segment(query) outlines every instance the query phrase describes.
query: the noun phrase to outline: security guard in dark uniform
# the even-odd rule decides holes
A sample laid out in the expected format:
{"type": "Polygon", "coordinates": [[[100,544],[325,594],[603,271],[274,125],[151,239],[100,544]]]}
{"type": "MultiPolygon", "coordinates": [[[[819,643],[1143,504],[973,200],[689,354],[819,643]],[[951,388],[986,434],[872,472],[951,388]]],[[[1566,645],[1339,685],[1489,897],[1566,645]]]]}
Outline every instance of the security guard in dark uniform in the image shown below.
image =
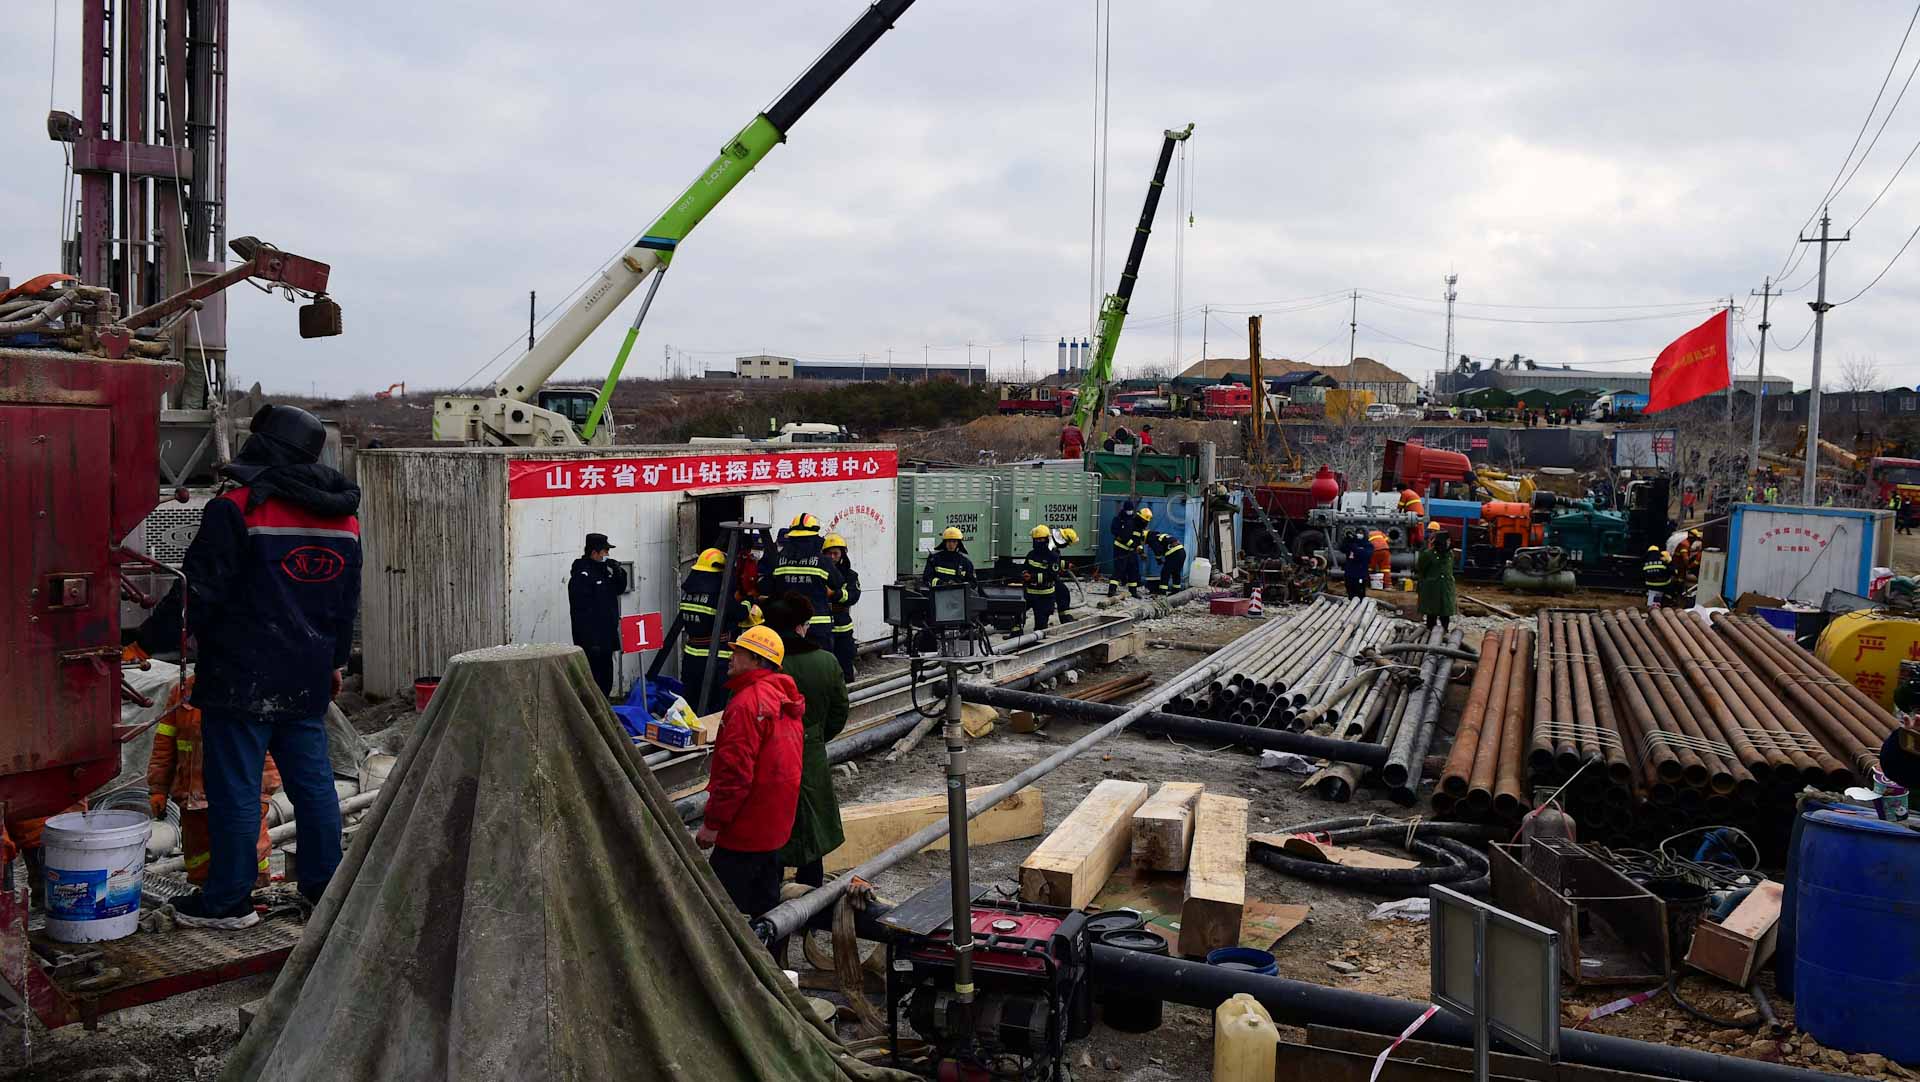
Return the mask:
{"type": "Polygon", "coordinates": [[[1649,609],[1659,607],[1666,603],[1669,591],[1674,582],[1674,569],[1665,551],[1660,546],[1650,546],[1642,571],[1649,609]]]}
{"type": "Polygon", "coordinates": [[[762,568],[760,590],[763,599],[777,600],[787,592],[798,593],[808,601],[814,611],[807,638],[824,649],[832,650],[833,645],[831,603],[841,592],[845,584],[838,566],[823,554],[819,522],[813,514],[803,513],[794,518],[782,537],[778,556],[762,568]]]}
{"type": "Polygon", "coordinates": [[[1159,578],[1154,587],[1154,593],[1163,596],[1184,585],[1186,554],[1183,543],[1172,535],[1162,532],[1155,532],[1147,535],[1146,546],[1161,562],[1159,578]]]}
{"type": "Polygon", "coordinates": [[[678,610],[682,620],[681,679],[688,702],[697,704],[697,697],[703,692],[707,667],[717,658],[723,675],[714,684],[715,701],[706,705],[706,713],[723,708],[726,700],[725,669],[731,659],[730,640],[744,625],[749,611],[747,602],[737,595],[726,606],[725,630],[717,643],[714,638],[715,610],[712,602],[721,585],[726,559],[724,552],[716,547],[702,551],[682,583],[678,610]]]}
{"type": "Polygon", "coordinates": [[[586,536],[583,555],[572,563],[569,571],[568,590],[571,631],[574,643],[585,652],[595,683],[608,695],[612,695],[614,678],[614,656],[620,649],[618,625],[620,616],[620,596],[626,592],[628,583],[624,568],[610,558],[611,544],[605,534],[589,532],[586,536]]]}
{"type": "Polygon", "coordinates": [[[862,596],[858,572],[850,565],[846,542],[839,534],[828,534],[821,548],[828,559],[832,560],[842,576],[843,584],[839,595],[831,603],[833,651],[841,666],[844,679],[851,684],[855,676],[855,659],[857,650],[852,609],[862,596]]]}
{"type": "Polygon", "coordinates": [[[1060,556],[1053,546],[1051,528],[1043,525],[1033,527],[1030,533],[1033,545],[1020,566],[1025,601],[1034,618],[1034,630],[1045,629],[1054,611],[1058,585],[1060,556]]]}

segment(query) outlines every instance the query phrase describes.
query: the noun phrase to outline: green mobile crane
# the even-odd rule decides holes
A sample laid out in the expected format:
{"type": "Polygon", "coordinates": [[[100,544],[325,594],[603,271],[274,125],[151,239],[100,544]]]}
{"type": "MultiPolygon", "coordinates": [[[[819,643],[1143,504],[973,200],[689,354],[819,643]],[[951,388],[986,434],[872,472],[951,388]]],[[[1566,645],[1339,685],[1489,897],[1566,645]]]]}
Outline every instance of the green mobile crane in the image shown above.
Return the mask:
{"type": "Polygon", "coordinates": [[[603,424],[607,403],[635,343],[641,325],[680,242],[787,134],[792,127],[910,7],[914,0],[880,0],[871,5],[766,111],[760,114],[723,147],[715,160],[622,256],[608,265],[536,343],[494,384],[489,397],[446,396],[436,399],[432,426],[434,439],[492,446],[560,446],[605,445],[613,443],[613,424],[603,424]],[[542,386],[605,319],[650,275],[654,278],[601,389],[561,388],[542,390],[542,386]]]}
{"type": "Polygon", "coordinates": [[[1072,422],[1088,437],[1091,423],[1101,415],[1113,375],[1114,356],[1176,144],[1189,139],[1195,127],[1190,123],[1184,130],[1165,130],[1163,143],[1138,225],[1116,291],[1107,295],[1102,306],[1095,356],[1084,377],[1072,422]]]}

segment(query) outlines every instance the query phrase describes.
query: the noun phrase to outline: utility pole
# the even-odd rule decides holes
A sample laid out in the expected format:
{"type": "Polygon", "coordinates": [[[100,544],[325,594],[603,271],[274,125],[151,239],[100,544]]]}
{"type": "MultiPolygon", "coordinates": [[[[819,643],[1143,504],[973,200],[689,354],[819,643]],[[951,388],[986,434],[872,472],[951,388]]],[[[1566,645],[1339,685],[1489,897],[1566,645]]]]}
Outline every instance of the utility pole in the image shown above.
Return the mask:
{"type": "Polygon", "coordinates": [[[1769,310],[1771,296],[1780,294],[1771,290],[1771,280],[1769,276],[1763,283],[1763,289],[1760,294],[1763,303],[1762,318],[1758,326],[1760,331],[1751,440],[1747,466],[1747,477],[1750,481],[1757,474],[1762,412],[1764,405],[1765,385],[1764,381],[1767,335],[1770,329],[1769,310]]]}
{"type": "Polygon", "coordinates": [[[890,382],[895,379],[893,368],[893,348],[889,347],[887,351],[887,378],[890,382]]]}
{"type": "Polygon", "coordinates": [[[1027,363],[1026,350],[1027,337],[1023,335],[1021,338],[1021,356],[1019,380],[1024,383],[1026,379],[1026,367],[1027,363]]]}
{"type": "Polygon", "coordinates": [[[1809,303],[1815,314],[1811,379],[1808,403],[1808,421],[1801,498],[1802,506],[1815,506],[1821,398],[1821,374],[1824,316],[1831,307],[1826,301],[1826,279],[1829,245],[1849,241],[1850,235],[1834,239],[1830,235],[1830,218],[1827,209],[1823,208],[1819,238],[1799,237],[1801,243],[1819,242],[1820,247],[1816,301],[1809,303]]]}
{"type": "Polygon", "coordinates": [[[1732,320],[1735,313],[1742,310],[1736,306],[1731,294],[1725,309],[1728,316],[1728,329],[1727,342],[1729,382],[1726,389],[1726,422],[1730,431],[1733,423],[1733,403],[1734,385],[1736,381],[1736,370],[1733,357],[1735,342],[1732,320]]]}
{"type": "Polygon", "coordinates": [[[1443,357],[1443,371],[1450,370],[1454,362],[1454,307],[1457,296],[1456,286],[1458,279],[1457,273],[1449,272],[1444,279],[1447,288],[1445,293],[1446,309],[1445,350],[1443,357]]]}
{"type": "Polygon", "coordinates": [[[530,290],[529,300],[528,350],[534,349],[535,339],[535,328],[536,318],[535,309],[537,293],[530,290]]]}
{"type": "Polygon", "coordinates": [[[867,364],[867,354],[863,351],[860,356],[861,364],[861,382],[864,383],[868,381],[867,364]]]}
{"type": "Polygon", "coordinates": [[[930,346],[923,343],[923,382],[930,384],[931,379],[930,364],[930,346]]]}
{"type": "Polygon", "coordinates": [[[1207,374],[1206,365],[1208,357],[1208,330],[1210,322],[1210,308],[1203,305],[1203,347],[1201,360],[1202,368],[1201,374],[1204,378],[1207,374]]]}
{"type": "Polygon", "coordinates": [[[1350,368],[1355,361],[1355,344],[1357,336],[1357,290],[1351,294],[1352,305],[1350,316],[1350,340],[1348,362],[1350,368]]]}

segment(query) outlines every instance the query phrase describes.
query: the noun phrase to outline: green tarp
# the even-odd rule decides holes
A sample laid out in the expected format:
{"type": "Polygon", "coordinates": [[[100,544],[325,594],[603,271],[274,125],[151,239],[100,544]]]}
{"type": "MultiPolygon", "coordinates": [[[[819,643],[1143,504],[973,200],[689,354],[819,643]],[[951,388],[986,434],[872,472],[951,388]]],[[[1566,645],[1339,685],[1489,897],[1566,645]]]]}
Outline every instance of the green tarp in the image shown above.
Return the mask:
{"type": "Polygon", "coordinates": [[[267,1001],[225,1067],[225,1082],[366,1082],[372,1080],[682,1079],[703,1082],[800,1079],[905,1082],[910,1076],[861,1064],[812,1021],[801,999],[734,909],[597,690],[577,647],[507,645],[457,656],[267,1001]]]}

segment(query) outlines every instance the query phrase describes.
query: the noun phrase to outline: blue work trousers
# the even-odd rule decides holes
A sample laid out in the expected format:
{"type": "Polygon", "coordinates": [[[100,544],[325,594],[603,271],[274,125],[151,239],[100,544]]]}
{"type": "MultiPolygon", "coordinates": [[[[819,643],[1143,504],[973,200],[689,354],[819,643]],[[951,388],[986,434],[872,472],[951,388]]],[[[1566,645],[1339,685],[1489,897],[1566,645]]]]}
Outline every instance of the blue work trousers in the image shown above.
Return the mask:
{"type": "Polygon", "coordinates": [[[202,733],[210,845],[209,873],[202,892],[210,910],[218,914],[236,910],[250,897],[258,870],[257,844],[260,828],[262,778],[266,753],[272,752],[299,827],[296,860],[297,882],[302,893],[317,901],[342,859],[341,821],[329,757],[327,736],[323,717],[268,722],[240,715],[220,715],[208,712],[203,719],[202,733]]]}

